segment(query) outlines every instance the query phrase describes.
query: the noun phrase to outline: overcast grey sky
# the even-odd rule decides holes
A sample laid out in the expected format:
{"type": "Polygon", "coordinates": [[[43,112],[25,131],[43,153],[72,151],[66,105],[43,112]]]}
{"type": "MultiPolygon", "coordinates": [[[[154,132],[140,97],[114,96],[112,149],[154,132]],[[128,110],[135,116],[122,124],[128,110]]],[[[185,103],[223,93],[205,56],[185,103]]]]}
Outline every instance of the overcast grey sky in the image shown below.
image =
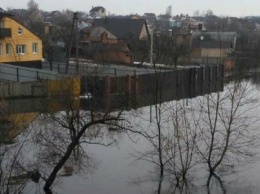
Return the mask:
{"type": "MultiPolygon", "coordinates": [[[[70,9],[74,11],[83,11],[88,12],[92,6],[102,6],[106,8],[111,14],[120,14],[124,15],[129,14],[138,14],[142,15],[147,12],[152,12],[156,14],[164,14],[168,6],[171,5],[173,15],[176,15],[182,13],[186,14],[187,13],[191,15],[197,10],[203,11],[210,9],[212,10],[214,14],[221,16],[237,16],[237,17],[249,15],[260,15],[260,0],[91,0],[35,0],[35,2],[39,4],[39,8],[43,10],[50,11],[57,10],[70,9]]],[[[3,9],[7,9],[8,7],[15,8],[27,8],[27,2],[30,0],[1,0],[0,5],[3,9]]]]}

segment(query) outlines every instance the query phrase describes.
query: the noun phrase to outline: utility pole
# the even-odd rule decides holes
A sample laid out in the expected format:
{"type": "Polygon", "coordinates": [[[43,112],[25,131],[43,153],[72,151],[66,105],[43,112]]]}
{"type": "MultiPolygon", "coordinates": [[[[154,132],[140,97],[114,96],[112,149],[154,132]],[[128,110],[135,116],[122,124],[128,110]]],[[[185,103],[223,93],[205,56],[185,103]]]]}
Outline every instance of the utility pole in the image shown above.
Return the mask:
{"type": "MultiPolygon", "coordinates": [[[[151,46],[150,51],[150,66],[154,65],[153,64],[153,34],[154,26],[151,26],[151,43],[150,48],[151,46]]],[[[150,105],[150,122],[152,122],[152,105],[150,105]]],[[[155,69],[155,64],[154,67],[155,69]]]]}
{"type": "Polygon", "coordinates": [[[73,15],[73,21],[71,31],[69,38],[69,43],[67,57],[65,72],[67,75],[68,71],[69,63],[71,55],[72,46],[73,42],[74,34],[75,32],[75,39],[76,43],[75,41],[76,51],[76,73],[78,73],[79,62],[78,59],[79,58],[78,53],[78,25],[77,25],[79,17],[78,19],[78,12],[74,12],[73,15]]]}
{"type": "Polygon", "coordinates": [[[151,46],[150,51],[150,65],[153,65],[153,34],[154,26],[152,26],[151,29],[151,43],[150,48],[151,46]]]}
{"type": "Polygon", "coordinates": [[[75,37],[76,41],[76,72],[78,75],[79,69],[79,56],[78,43],[79,39],[78,41],[78,21],[79,17],[78,16],[78,12],[75,12],[74,15],[73,20],[74,20],[76,24],[75,28],[76,27],[75,31],[76,35],[76,39],[75,37]]]}

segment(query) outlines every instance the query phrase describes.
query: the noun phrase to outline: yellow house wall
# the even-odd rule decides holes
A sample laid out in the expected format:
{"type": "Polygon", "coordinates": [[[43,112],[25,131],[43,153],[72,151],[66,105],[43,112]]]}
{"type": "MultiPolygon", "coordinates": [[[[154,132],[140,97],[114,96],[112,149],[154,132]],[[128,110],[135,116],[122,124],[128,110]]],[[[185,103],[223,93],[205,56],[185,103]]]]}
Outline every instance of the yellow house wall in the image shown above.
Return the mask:
{"type": "Polygon", "coordinates": [[[218,49],[201,49],[201,57],[227,57],[229,49],[222,49],[216,48],[218,49]]]}
{"type": "Polygon", "coordinates": [[[63,110],[66,108],[71,108],[75,110],[79,108],[80,106],[80,101],[78,98],[80,94],[81,86],[81,80],[79,76],[76,77],[67,79],[59,80],[48,80],[47,87],[47,91],[48,89],[49,96],[57,96],[59,97],[58,101],[54,100],[50,101],[48,106],[49,111],[54,111],[54,112],[58,111],[63,110]]]}
{"type": "Polygon", "coordinates": [[[81,80],[79,76],[76,77],[67,79],[59,80],[48,80],[47,87],[48,92],[50,96],[73,96],[78,97],[80,94],[81,86],[80,88],[81,82],[81,80]]]}
{"type": "Polygon", "coordinates": [[[11,30],[11,34],[12,38],[7,38],[1,39],[0,37],[0,44],[2,44],[2,53],[0,56],[0,62],[14,62],[18,61],[22,62],[27,61],[38,61],[42,60],[42,43],[41,39],[28,30],[28,29],[11,18],[6,17],[3,19],[4,23],[4,28],[10,28],[11,30]],[[26,50],[25,54],[20,54],[22,55],[17,56],[16,51],[16,45],[26,45],[26,50]],[[9,55],[6,54],[6,44],[9,43],[12,45],[11,54],[9,55]],[[33,53],[32,43],[37,43],[38,45],[38,53],[33,53]],[[24,32],[20,35],[18,34],[18,30],[19,26],[23,31],[24,32]],[[13,42],[14,44],[10,43],[13,42]]]}
{"type": "Polygon", "coordinates": [[[6,129],[8,130],[7,133],[2,134],[0,134],[4,136],[0,137],[0,138],[4,138],[3,140],[7,142],[12,142],[14,138],[15,138],[29,126],[36,118],[39,114],[40,113],[34,112],[30,113],[25,113],[17,114],[5,115],[3,118],[1,115],[0,120],[1,121],[7,121],[11,122],[11,127],[6,129]]]}

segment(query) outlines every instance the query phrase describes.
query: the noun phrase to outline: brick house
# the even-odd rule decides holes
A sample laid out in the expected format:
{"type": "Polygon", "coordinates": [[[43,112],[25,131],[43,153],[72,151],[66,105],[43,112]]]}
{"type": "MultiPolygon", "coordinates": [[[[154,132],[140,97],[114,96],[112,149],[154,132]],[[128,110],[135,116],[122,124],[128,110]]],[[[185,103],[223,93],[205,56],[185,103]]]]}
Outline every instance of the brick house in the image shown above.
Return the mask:
{"type": "Polygon", "coordinates": [[[93,26],[82,29],[80,33],[82,50],[83,50],[84,56],[86,56],[97,61],[103,61],[116,63],[120,63],[133,64],[133,55],[131,47],[131,43],[135,41],[147,40],[149,36],[148,28],[144,19],[136,19],[122,18],[118,19],[110,18],[108,19],[97,19],[93,21],[93,26]]]}

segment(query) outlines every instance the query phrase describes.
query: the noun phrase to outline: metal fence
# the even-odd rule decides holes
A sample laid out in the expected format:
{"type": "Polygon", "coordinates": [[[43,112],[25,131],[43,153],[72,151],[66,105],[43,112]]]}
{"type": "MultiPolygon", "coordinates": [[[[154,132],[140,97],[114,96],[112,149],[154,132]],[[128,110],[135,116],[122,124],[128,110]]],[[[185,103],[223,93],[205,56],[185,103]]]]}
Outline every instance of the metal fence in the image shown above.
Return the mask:
{"type": "MultiPolygon", "coordinates": [[[[78,74],[82,75],[95,76],[103,77],[108,76],[118,76],[135,75],[148,74],[155,73],[155,71],[157,71],[152,68],[138,67],[128,66],[124,66],[104,64],[105,65],[90,63],[91,62],[87,62],[83,63],[80,63],[78,68],[78,72],[77,73],[76,63],[71,63],[69,64],[67,74],[72,75],[78,74]]],[[[66,64],[64,63],[56,63],[56,62],[52,64],[52,70],[60,74],[66,74],[66,64]]],[[[46,70],[50,70],[50,65],[46,63],[42,64],[42,68],[46,70]]],[[[172,71],[170,70],[161,70],[164,71],[172,71]]]]}
{"type": "Polygon", "coordinates": [[[58,79],[61,77],[60,76],[57,72],[45,70],[29,68],[16,66],[12,65],[4,64],[0,64],[0,79],[3,81],[8,81],[27,82],[41,80],[49,80],[58,79]]]}

